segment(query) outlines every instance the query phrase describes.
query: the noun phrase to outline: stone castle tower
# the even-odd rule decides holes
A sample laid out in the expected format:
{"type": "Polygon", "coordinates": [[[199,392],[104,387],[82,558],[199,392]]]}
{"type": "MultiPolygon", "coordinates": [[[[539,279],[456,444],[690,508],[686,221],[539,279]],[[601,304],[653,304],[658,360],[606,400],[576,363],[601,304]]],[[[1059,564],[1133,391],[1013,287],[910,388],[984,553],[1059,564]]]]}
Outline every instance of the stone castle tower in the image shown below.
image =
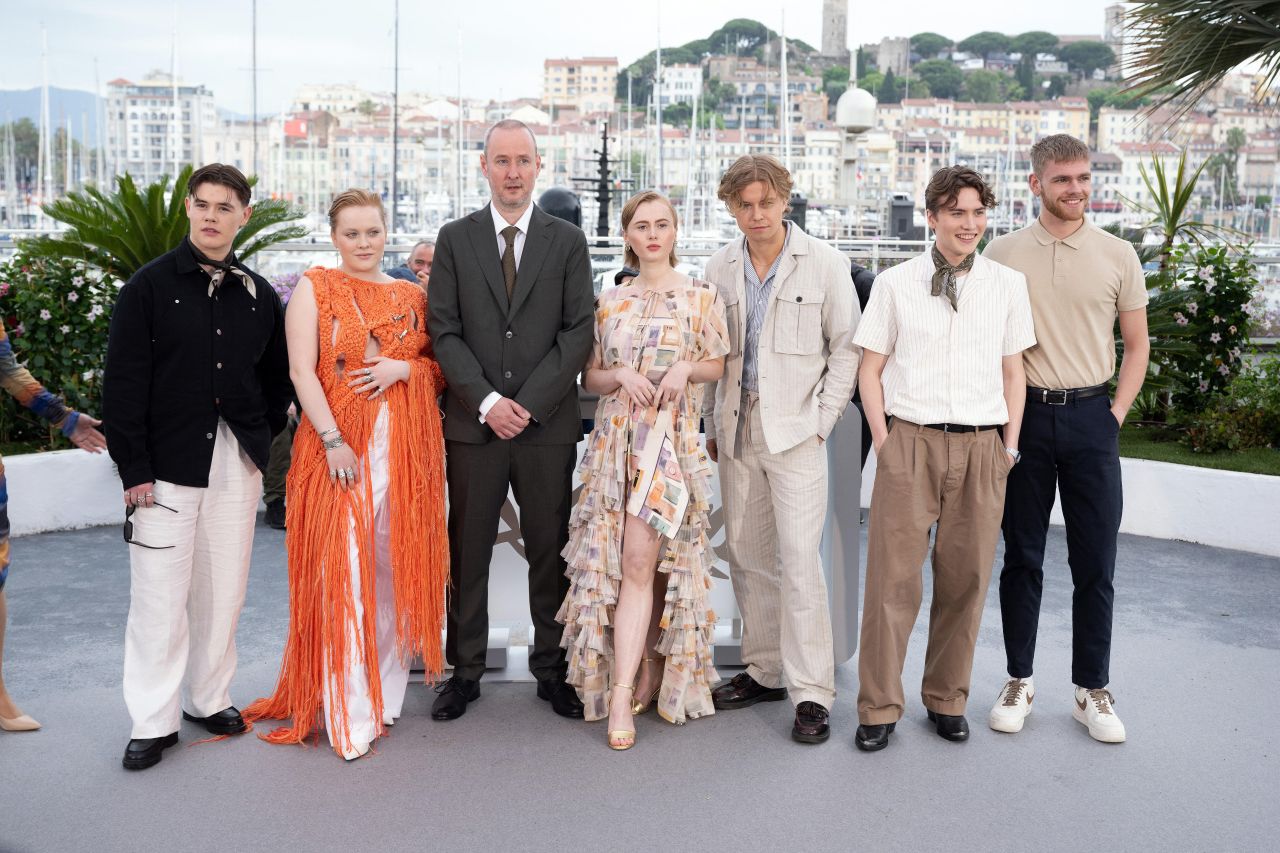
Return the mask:
{"type": "Polygon", "coordinates": [[[849,0],[824,0],[823,4],[821,42],[821,55],[829,57],[838,58],[847,62],[849,55],[847,40],[848,12],[849,0]]]}

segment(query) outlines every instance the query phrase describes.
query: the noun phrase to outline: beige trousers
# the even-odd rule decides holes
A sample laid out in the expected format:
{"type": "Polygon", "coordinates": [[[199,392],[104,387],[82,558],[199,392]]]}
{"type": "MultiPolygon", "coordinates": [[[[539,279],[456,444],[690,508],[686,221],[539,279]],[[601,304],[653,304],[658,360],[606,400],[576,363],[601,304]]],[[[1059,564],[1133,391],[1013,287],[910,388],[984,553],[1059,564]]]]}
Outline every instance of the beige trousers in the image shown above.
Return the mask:
{"type": "Polygon", "coordinates": [[[866,577],[859,655],[858,721],[868,725],[893,723],[902,718],[905,702],[901,678],[908,641],[920,608],[923,591],[922,564],[929,550],[931,528],[937,524],[933,550],[933,592],[921,698],[927,709],[947,715],[964,714],[969,691],[973,657],[1002,517],[1006,481],[1012,462],[996,429],[965,433],[948,433],[896,419],[877,457],[877,470],[870,510],[866,577]]]}
{"type": "Polygon", "coordinates": [[[719,465],[732,587],[743,619],[742,656],[750,676],[765,687],[787,686],[794,704],[812,700],[830,709],[835,699],[833,644],[826,585],[819,552],[827,506],[827,458],[816,436],[777,455],[768,451],[761,423],[758,396],[744,393],[735,458],[721,456],[719,465]]]}

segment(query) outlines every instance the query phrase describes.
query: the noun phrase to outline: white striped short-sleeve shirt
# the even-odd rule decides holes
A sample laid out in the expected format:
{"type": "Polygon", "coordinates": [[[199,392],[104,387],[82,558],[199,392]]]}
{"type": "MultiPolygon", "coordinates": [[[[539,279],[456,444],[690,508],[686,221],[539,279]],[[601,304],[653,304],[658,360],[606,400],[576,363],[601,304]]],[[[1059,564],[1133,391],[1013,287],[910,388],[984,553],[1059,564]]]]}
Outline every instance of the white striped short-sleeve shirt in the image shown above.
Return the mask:
{"type": "Polygon", "coordinates": [[[1036,344],[1025,276],[979,255],[959,288],[958,309],[954,311],[947,299],[930,294],[934,265],[928,249],[923,254],[879,274],[853,340],[856,345],[889,356],[882,375],[886,414],[917,423],[949,423],[975,425],[1004,424],[1009,418],[1003,390],[1002,357],[1019,353],[1036,344]]]}

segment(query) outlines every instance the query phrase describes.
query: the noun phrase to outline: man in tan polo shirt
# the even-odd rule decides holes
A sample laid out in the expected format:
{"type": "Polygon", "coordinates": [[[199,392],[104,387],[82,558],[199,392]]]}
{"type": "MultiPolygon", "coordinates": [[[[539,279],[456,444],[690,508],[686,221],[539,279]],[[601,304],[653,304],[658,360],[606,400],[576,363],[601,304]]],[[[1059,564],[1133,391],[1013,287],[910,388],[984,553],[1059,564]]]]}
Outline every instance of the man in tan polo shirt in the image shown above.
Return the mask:
{"type": "Polygon", "coordinates": [[[1061,496],[1073,588],[1073,715],[1100,742],[1122,742],[1126,736],[1108,689],[1116,547],[1122,508],[1121,472],[1118,449],[1118,430],[1143,383],[1149,358],[1146,281],[1134,247],[1085,220],[1090,192],[1090,151],[1082,141],[1060,134],[1043,138],[1031,148],[1030,188],[1043,205],[1039,218],[1028,227],[993,240],[983,255],[1022,272],[1027,278],[1038,343],[1024,354],[1028,401],[1022,427],[1022,460],[1009,478],[1003,522],[1005,557],[1000,579],[1000,598],[1009,679],[1001,690],[989,718],[990,728],[1008,733],[1021,730],[1034,696],[1032,669],[1043,580],[1042,562],[1056,487],[1061,496]],[[1114,329],[1117,317],[1126,352],[1112,400],[1108,388],[1116,368],[1114,329]]]}
{"type": "Polygon", "coordinates": [[[987,212],[997,201],[980,174],[964,166],[939,169],[926,188],[926,217],[937,238],[929,251],[879,274],[853,342],[864,349],[858,382],[878,461],[870,510],[866,580],[860,644],[857,747],[866,752],[885,748],[905,706],[901,677],[908,641],[922,601],[922,564],[930,546],[930,529],[937,524],[933,552],[933,594],[921,700],[940,737],[964,742],[969,734],[965,713],[976,640],[998,539],[1006,479],[1018,459],[1019,426],[1025,397],[1022,352],[1035,342],[1024,276],[976,254],[978,242],[987,229],[987,212]],[[891,429],[886,426],[886,414],[894,416],[891,429]]]}

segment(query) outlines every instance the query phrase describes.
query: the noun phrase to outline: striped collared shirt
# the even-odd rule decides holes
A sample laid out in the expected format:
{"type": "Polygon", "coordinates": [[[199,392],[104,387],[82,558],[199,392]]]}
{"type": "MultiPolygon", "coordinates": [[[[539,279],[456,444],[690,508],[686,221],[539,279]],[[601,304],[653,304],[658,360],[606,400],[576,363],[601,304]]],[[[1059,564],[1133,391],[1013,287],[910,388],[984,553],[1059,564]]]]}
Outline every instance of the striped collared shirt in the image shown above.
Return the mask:
{"type": "Polygon", "coordinates": [[[786,232],[783,246],[768,271],[763,282],[759,278],[751,259],[745,236],[743,246],[745,284],[744,291],[747,303],[745,338],[743,354],[742,387],[750,391],[758,391],[758,341],[768,307],[774,279],[789,242],[792,224],[788,221],[784,221],[786,232]]]}

